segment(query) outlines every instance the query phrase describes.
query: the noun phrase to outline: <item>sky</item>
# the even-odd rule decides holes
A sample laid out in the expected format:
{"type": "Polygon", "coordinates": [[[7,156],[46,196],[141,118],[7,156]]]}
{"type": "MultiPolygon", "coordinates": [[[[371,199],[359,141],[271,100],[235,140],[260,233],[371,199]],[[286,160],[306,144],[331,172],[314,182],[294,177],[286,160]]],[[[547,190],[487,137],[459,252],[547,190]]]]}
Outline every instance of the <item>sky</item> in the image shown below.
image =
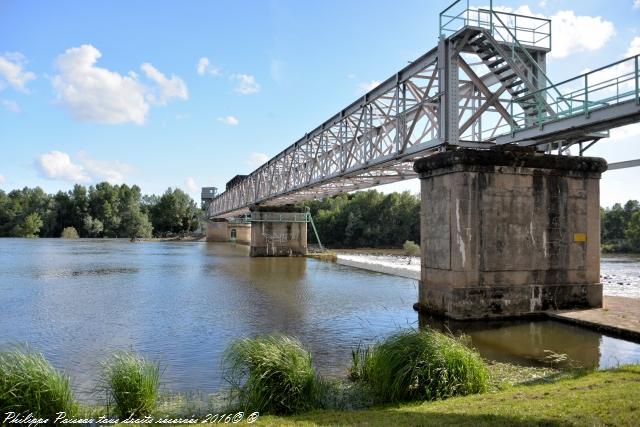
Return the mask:
{"type": "MultiPolygon", "coordinates": [[[[139,185],[145,193],[160,194],[169,187],[180,187],[199,200],[200,186],[223,187],[233,175],[250,172],[414,59],[437,45],[439,12],[451,2],[447,0],[381,0],[147,1],[54,1],[0,0],[0,189],[7,191],[17,188],[39,186],[48,192],[70,189],[74,183],[89,185],[104,181],[139,185]]],[[[553,19],[553,44],[548,63],[548,76],[556,82],[640,52],[640,0],[497,1],[493,5],[553,19]]],[[[587,154],[606,158],[609,162],[640,159],[640,123],[611,131],[611,137],[596,144],[587,154]]],[[[640,167],[604,173],[601,183],[601,205],[640,198],[640,167]]],[[[406,190],[419,193],[418,179],[381,187],[384,191],[406,190]]]]}

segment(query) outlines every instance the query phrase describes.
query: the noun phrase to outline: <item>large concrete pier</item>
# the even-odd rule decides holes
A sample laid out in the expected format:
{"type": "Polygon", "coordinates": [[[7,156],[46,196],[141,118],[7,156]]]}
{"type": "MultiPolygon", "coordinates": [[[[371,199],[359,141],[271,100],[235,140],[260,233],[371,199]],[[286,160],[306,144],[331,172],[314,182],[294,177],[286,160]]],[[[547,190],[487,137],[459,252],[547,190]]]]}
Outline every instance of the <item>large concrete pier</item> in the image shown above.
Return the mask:
{"type": "Polygon", "coordinates": [[[599,276],[600,254],[599,177],[606,168],[606,161],[598,158],[551,156],[520,150],[463,150],[442,153],[416,161],[414,169],[421,177],[421,258],[422,264],[418,306],[420,310],[457,319],[468,319],[518,316],[551,310],[602,307],[602,287],[599,276]]]}

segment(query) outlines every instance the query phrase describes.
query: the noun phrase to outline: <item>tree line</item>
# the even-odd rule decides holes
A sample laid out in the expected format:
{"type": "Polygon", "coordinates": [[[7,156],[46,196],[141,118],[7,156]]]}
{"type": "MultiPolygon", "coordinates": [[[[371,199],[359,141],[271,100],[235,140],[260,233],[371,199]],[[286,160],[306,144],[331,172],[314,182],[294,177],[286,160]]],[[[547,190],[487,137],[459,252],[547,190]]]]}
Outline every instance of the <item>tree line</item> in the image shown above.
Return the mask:
{"type": "MultiPolygon", "coordinates": [[[[408,192],[384,194],[375,190],[369,190],[348,194],[344,194],[318,201],[307,202],[305,205],[309,207],[321,240],[324,245],[335,248],[400,248],[407,241],[420,242],[420,198],[408,192]]],[[[315,237],[309,228],[308,233],[310,242],[315,242],[315,237]]]]}
{"type": "Polygon", "coordinates": [[[617,203],[610,208],[601,208],[601,240],[603,251],[608,252],[640,252],[640,203],[636,200],[630,200],[623,205],[617,203]]]}
{"type": "Polygon", "coordinates": [[[163,195],[143,195],[139,186],[116,185],[103,182],[93,186],[86,187],[77,184],[68,192],[59,191],[55,194],[47,194],[40,187],[15,190],[6,193],[0,189],[0,237],[59,237],[65,228],[73,227],[80,237],[113,237],[144,238],[154,236],[176,235],[194,230],[197,226],[199,210],[191,197],[180,189],[169,188],[163,195]]]}
{"type": "MultiPolygon", "coordinates": [[[[383,194],[375,190],[368,190],[305,203],[310,209],[323,244],[335,248],[401,248],[405,241],[420,242],[420,197],[407,192],[383,194]]],[[[610,208],[601,208],[601,237],[603,252],[640,252],[640,202],[631,199],[623,206],[619,203],[610,208]]],[[[309,229],[309,241],[315,243],[313,232],[309,229]]]]}

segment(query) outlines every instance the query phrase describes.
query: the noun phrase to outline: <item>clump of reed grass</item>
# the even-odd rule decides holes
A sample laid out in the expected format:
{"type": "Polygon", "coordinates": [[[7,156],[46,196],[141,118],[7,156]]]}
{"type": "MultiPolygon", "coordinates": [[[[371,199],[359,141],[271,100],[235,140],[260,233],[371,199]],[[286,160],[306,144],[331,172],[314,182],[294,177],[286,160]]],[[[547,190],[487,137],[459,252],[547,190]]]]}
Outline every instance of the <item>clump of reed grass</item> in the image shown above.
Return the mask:
{"type": "Polygon", "coordinates": [[[297,413],[320,406],[325,387],[315,372],[310,354],[297,339],[281,335],[273,335],[253,339],[247,338],[237,340],[227,348],[224,358],[224,377],[232,385],[232,392],[240,407],[246,411],[275,414],[279,415],[297,413]]]}
{"type": "Polygon", "coordinates": [[[415,400],[436,400],[458,395],[465,395],[487,391],[489,376],[488,371],[484,362],[476,351],[467,347],[461,339],[457,339],[432,330],[414,331],[396,333],[372,348],[357,349],[352,356],[355,362],[350,377],[360,379],[369,386],[376,400],[381,403],[415,400]]]}
{"type": "Polygon", "coordinates": [[[32,413],[33,417],[55,419],[58,412],[66,412],[68,417],[77,414],[78,404],[72,391],[69,377],[52,366],[41,353],[30,352],[23,349],[13,349],[6,351],[0,352],[0,415],[10,412],[19,413],[32,413]]]}
{"type": "Polygon", "coordinates": [[[161,373],[159,363],[149,360],[130,352],[120,352],[113,355],[102,363],[102,371],[97,392],[106,394],[107,407],[114,405],[118,416],[122,418],[137,417],[144,417],[152,413],[157,405],[161,373]]]}

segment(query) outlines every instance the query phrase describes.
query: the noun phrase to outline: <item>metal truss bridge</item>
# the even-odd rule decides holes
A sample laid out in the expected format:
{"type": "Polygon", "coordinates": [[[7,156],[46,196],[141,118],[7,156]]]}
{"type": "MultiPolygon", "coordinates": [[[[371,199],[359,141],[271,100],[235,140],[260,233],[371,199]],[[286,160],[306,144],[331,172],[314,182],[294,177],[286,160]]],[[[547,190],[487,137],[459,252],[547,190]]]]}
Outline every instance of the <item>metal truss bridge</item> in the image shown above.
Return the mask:
{"type": "Polygon", "coordinates": [[[208,204],[208,217],[221,218],[247,213],[251,205],[275,206],[310,200],[417,177],[412,168],[414,160],[457,146],[482,149],[504,144],[531,146],[548,153],[567,154],[572,147],[580,155],[600,139],[608,136],[609,129],[640,121],[640,83],[639,54],[554,85],[546,73],[546,55],[551,49],[551,21],[544,19],[474,7],[466,0],[459,0],[440,13],[440,38],[437,46],[340,111],[247,176],[236,180],[208,204]]]}

